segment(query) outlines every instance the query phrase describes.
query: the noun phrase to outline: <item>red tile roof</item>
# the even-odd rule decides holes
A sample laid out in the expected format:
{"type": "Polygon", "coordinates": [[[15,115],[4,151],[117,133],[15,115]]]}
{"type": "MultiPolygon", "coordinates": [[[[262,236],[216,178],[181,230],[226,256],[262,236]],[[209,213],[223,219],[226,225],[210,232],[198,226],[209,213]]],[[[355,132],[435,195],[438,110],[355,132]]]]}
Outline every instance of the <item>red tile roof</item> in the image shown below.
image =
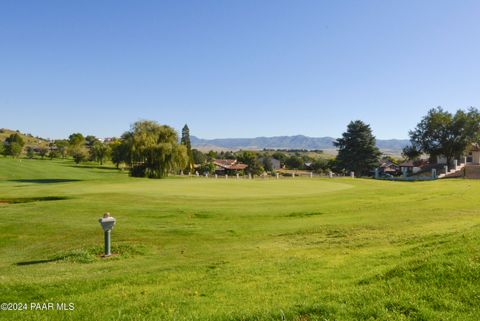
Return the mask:
{"type": "Polygon", "coordinates": [[[237,160],[233,159],[222,159],[218,160],[214,160],[214,164],[219,167],[230,170],[242,170],[248,167],[248,165],[240,163],[237,163],[237,160]]]}
{"type": "Polygon", "coordinates": [[[248,165],[240,163],[232,165],[227,169],[236,170],[243,170],[248,167],[248,165]]]}
{"type": "Polygon", "coordinates": [[[227,166],[232,165],[237,163],[237,160],[235,159],[216,159],[215,161],[214,159],[214,164],[220,166],[227,166]]]}

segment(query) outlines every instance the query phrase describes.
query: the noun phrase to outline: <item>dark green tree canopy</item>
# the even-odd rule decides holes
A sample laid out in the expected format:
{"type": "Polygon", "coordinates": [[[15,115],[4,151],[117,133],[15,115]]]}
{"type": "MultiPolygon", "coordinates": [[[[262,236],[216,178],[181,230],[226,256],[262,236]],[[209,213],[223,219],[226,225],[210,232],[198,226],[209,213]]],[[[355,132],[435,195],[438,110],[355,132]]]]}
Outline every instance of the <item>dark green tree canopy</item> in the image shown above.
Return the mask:
{"type": "Polygon", "coordinates": [[[200,151],[196,149],[192,149],[193,160],[195,164],[204,164],[207,160],[207,156],[203,153],[200,151]]]}
{"type": "Polygon", "coordinates": [[[262,159],[262,165],[265,171],[270,172],[273,170],[273,164],[271,158],[267,156],[263,156],[262,159]]]}
{"type": "Polygon", "coordinates": [[[211,161],[218,158],[218,153],[212,150],[211,150],[206,154],[207,156],[207,160],[210,161],[211,161]]]}
{"type": "Polygon", "coordinates": [[[370,126],[359,120],[350,122],[350,123],[347,127],[347,131],[343,133],[342,138],[337,139],[333,144],[338,148],[338,153],[336,159],[337,170],[350,171],[354,171],[356,175],[369,175],[371,170],[378,166],[378,160],[381,154],[379,150],[376,146],[376,140],[372,133],[370,126]]]}
{"type": "Polygon", "coordinates": [[[23,139],[18,133],[14,133],[5,139],[4,144],[4,154],[9,156],[18,157],[22,153],[25,143],[23,139]]]}
{"type": "Polygon", "coordinates": [[[480,114],[477,109],[471,108],[466,111],[458,110],[454,115],[440,107],[430,110],[427,114],[417,125],[415,129],[409,132],[410,139],[413,146],[419,151],[423,153],[429,154],[432,160],[441,155],[445,156],[449,165],[454,158],[459,158],[471,143],[478,142],[480,130],[480,114]]]}
{"type": "Polygon", "coordinates": [[[52,159],[60,157],[60,154],[58,150],[54,149],[50,149],[48,153],[48,157],[51,159],[52,159]]]}
{"type": "Polygon", "coordinates": [[[272,154],[272,157],[280,161],[282,166],[285,162],[285,161],[288,157],[289,156],[284,153],[285,152],[276,151],[276,152],[272,154]]]}
{"type": "Polygon", "coordinates": [[[4,150],[5,146],[4,148],[4,144],[2,141],[0,144],[0,155],[5,155],[4,150]]]}
{"type": "Polygon", "coordinates": [[[292,155],[285,160],[285,165],[290,169],[301,169],[303,168],[304,162],[302,158],[298,156],[294,155],[292,155]]]}
{"type": "Polygon", "coordinates": [[[313,170],[318,173],[323,172],[327,172],[329,169],[329,161],[326,159],[320,158],[313,161],[311,166],[312,170],[313,170]]]}
{"type": "Polygon", "coordinates": [[[254,153],[250,151],[242,151],[238,156],[238,161],[247,165],[246,172],[251,174],[254,175],[259,175],[263,173],[264,169],[261,163],[258,159],[255,153],[254,153]]]}
{"type": "Polygon", "coordinates": [[[85,137],[80,133],[74,133],[70,135],[68,140],[70,145],[73,146],[77,146],[81,145],[85,143],[85,137]]]}
{"type": "Polygon", "coordinates": [[[405,146],[402,150],[402,156],[406,159],[411,160],[415,160],[419,159],[422,154],[422,152],[418,150],[416,146],[414,145],[407,145],[409,146],[405,146]]]}
{"type": "Polygon", "coordinates": [[[13,143],[17,143],[23,146],[25,143],[23,138],[17,133],[14,133],[7,137],[5,141],[8,144],[13,143]]]}
{"type": "Polygon", "coordinates": [[[94,141],[89,150],[90,158],[90,160],[98,162],[102,165],[103,163],[107,158],[110,154],[111,151],[110,146],[98,140],[97,140],[95,141],[94,141]]]}
{"type": "Polygon", "coordinates": [[[78,164],[86,160],[88,156],[88,151],[85,145],[86,140],[82,133],[74,133],[69,136],[68,143],[69,143],[68,150],[68,154],[72,156],[76,164],[78,164]]]}
{"type": "Polygon", "coordinates": [[[28,159],[33,159],[35,155],[34,148],[31,146],[27,146],[26,149],[26,155],[28,159]]]}
{"type": "Polygon", "coordinates": [[[67,140],[55,140],[54,145],[56,147],[59,154],[62,158],[65,158],[67,156],[68,150],[69,141],[67,140]]]}
{"type": "Polygon", "coordinates": [[[77,165],[86,160],[88,156],[88,153],[87,149],[83,146],[79,145],[74,145],[70,148],[69,152],[72,157],[74,161],[77,165]]]}
{"type": "MultiPolygon", "coordinates": [[[[131,164],[130,150],[129,149],[130,144],[128,141],[128,135],[123,134],[121,139],[114,139],[114,140],[110,142],[110,146],[111,154],[110,152],[112,162],[116,165],[117,169],[121,163],[130,164],[131,164]]],[[[129,132],[126,133],[130,134],[129,132]]]]}
{"type": "Polygon", "coordinates": [[[47,147],[42,146],[38,148],[38,154],[43,160],[44,158],[44,157],[48,154],[49,150],[47,147]]]}
{"type": "Polygon", "coordinates": [[[92,135],[87,135],[85,138],[85,143],[88,149],[92,148],[95,143],[100,141],[94,136],[92,135]]]}

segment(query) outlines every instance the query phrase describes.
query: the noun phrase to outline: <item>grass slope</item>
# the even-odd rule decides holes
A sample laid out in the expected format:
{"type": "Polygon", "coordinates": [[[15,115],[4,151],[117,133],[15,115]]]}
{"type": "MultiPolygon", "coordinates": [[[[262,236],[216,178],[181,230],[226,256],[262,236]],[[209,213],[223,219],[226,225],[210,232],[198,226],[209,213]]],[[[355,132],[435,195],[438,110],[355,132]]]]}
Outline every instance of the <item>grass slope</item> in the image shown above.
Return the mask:
{"type": "Polygon", "coordinates": [[[0,297],[2,302],[73,302],[75,311],[0,311],[0,320],[347,320],[478,320],[480,316],[480,215],[478,193],[480,181],[451,180],[412,183],[343,179],[224,180],[197,178],[172,178],[161,180],[135,179],[108,167],[78,167],[67,161],[15,160],[0,158],[0,297]],[[101,260],[102,233],[97,220],[104,211],[110,211],[119,221],[112,234],[116,257],[101,260]]]}

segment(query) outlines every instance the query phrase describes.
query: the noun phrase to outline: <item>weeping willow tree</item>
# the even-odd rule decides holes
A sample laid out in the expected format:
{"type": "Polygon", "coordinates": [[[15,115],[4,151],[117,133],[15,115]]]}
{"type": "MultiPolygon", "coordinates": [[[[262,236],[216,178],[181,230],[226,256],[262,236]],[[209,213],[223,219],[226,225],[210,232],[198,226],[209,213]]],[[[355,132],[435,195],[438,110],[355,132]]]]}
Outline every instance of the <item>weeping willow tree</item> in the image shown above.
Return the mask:
{"type": "Polygon", "coordinates": [[[185,168],[188,162],[188,157],[186,147],[182,145],[178,144],[178,137],[176,131],[172,128],[165,125],[161,125],[154,121],[140,121],[133,124],[130,131],[122,134],[122,142],[126,147],[126,154],[124,158],[131,168],[130,172],[132,176],[140,177],[159,178],[165,177],[171,172],[185,168]]]}

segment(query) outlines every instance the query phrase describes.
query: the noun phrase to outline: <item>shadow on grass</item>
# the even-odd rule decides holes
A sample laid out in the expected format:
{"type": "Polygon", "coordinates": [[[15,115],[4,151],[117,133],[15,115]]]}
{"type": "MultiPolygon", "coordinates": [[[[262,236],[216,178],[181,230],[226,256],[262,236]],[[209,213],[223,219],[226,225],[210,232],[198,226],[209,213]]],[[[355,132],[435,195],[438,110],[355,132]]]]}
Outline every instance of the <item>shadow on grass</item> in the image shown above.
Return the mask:
{"type": "Polygon", "coordinates": [[[17,204],[33,202],[40,201],[52,201],[65,200],[69,199],[69,197],[61,196],[47,196],[45,197],[34,197],[18,198],[14,198],[0,199],[0,203],[11,204],[17,204]]]}
{"type": "Polygon", "coordinates": [[[60,261],[63,259],[61,258],[55,258],[51,259],[37,260],[28,261],[24,261],[15,263],[15,265],[20,266],[25,266],[32,265],[49,263],[53,262],[60,261]]]}
{"type": "MultiPolygon", "coordinates": [[[[19,266],[25,266],[52,263],[60,263],[64,262],[69,263],[82,263],[80,264],[92,263],[103,258],[104,248],[100,246],[96,246],[86,249],[84,248],[76,249],[59,253],[49,258],[45,259],[18,262],[13,265],[19,266]]],[[[127,244],[116,244],[112,246],[112,256],[107,258],[114,260],[124,259],[140,255],[144,255],[147,253],[147,249],[143,245],[127,244]]]]}
{"type": "Polygon", "coordinates": [[[109,166],[95,165],[68,165],[68,167],[77,168],[95,169],[110,170],[119,170],[119,169],[113,166],[109,166]]]}
{"type": "Polygon", "coordinates": [[[23,183],[29,183],[46,184],[59,183],[74,182],[83,181],[79,179],[17,179],[15,180],[10,180],[8,181],[23,183]]]}

